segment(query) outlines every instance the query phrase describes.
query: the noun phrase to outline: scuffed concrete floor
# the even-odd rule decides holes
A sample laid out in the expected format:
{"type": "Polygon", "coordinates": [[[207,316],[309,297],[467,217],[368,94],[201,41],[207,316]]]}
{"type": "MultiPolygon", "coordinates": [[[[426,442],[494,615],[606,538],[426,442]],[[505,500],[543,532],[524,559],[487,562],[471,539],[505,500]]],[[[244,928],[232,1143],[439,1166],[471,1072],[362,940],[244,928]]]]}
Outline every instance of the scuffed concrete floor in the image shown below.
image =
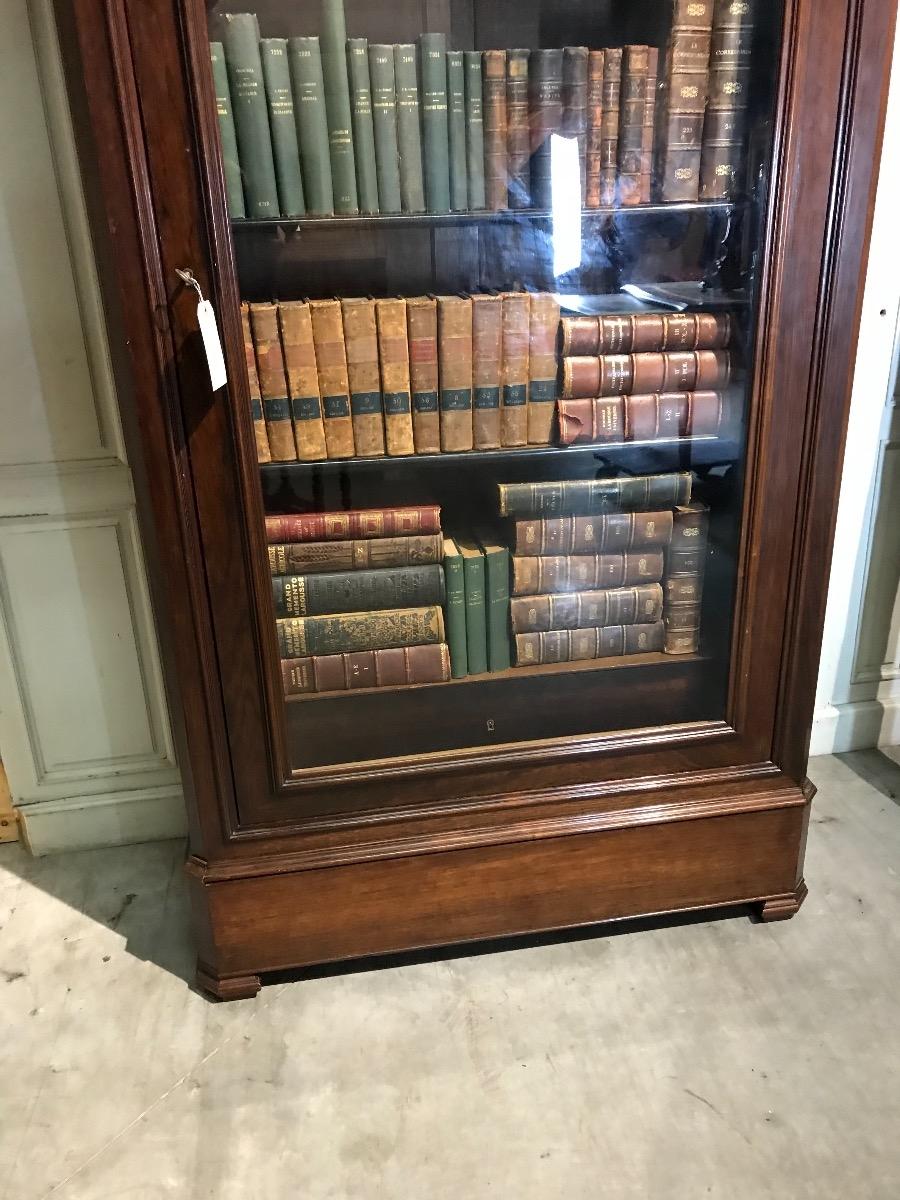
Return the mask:
{"type": "Polygon", "coordinates": [[[74,1200],[188,1198],[498,1200],[775,1200],[895,1200],[900,1194],[900,837],[900,766],[875,751],[864,760],[815,759],[810,773],[818,786],[807,857],[808,902],[793,922],[754,926],[745,917],[531,945],[514,951],[455,957],[268,986],[257,999],[221,1006],[192,991],[181,844],[166,843],[32,860],[16,847],[0,847],[0,1198],[74,1200]]]}

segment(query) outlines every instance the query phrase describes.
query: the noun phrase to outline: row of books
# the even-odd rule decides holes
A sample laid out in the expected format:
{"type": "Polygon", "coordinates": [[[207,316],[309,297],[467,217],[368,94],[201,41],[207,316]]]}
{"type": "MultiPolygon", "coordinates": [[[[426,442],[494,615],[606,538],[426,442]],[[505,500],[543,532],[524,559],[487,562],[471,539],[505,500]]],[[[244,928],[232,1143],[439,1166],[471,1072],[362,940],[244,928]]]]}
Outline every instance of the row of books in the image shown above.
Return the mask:
{"type": "Polygon", "coordinates": [[[246,358],[259,463],[469,451],[551,443],[557,389],[559,304],[551,294],[518,292],[486,295],[243,304],[242,309],[246,358]]]}
{"type": "MultiPolygon", "coordinates": [[[[443,33],[423,33],[417,44],[379,45],[347,36],[343,0],[322,0],[322,37],[261,38],[255,13],[222,14],[222,40],[209,43],[231,217],[259,219],[300,216],[551,208],[553,201],[552,145],[555,134],[577,142],[581,198],[586,207],[729,197],[734,190],[743,144],[756,0],[673,0],[672,33],[659,80],[660,49],[642,44],[596,50],[581,46],[558,49],[451,50],[443,33]]],[[[562,184],[568,191],[577,185],[571,177],[562,184]]]]}

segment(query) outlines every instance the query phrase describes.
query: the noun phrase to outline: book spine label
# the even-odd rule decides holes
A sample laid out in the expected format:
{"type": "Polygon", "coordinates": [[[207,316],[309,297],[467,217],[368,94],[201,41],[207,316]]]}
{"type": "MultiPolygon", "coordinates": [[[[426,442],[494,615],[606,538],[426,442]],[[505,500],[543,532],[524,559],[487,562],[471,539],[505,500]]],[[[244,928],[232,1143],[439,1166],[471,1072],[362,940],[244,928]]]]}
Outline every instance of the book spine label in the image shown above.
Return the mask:
{"type": "Polygon", "coordinates": [[[379,206],[381,213],[399,213],[402,208],[400,176],[400,158],[398,141],[394,52],[394,48],[389,45],[369,45],[369,55],[379,206]]]}
{"type": "Polygon", "coordinates": [[[502,297],[493,295],[477,295],[472,298],[473,314],[473,424],[474,448],[478,450],[495,449],[501,446],[501,420],[500,401],[502,366],[502,297]]]}
{"type": "Polygon", "coordinates": [[[410,455],[415,452],[411,398],[411,390],[406,301],[402,299],[386,299],[375,301],[381,369],[382,388],[384,395],[385,427],[388,455],[410,455]]]}
{"type": "Polygon", "coordinates": [[[623,57],[623,76],[620,101],[620,121],[618,155],[618,201],[623,206],[633,206],[641,202],[642,153],[644,117],[649,66],[649,46],[625,46],[623,57]]]}
{"type": "Polygon", "coordinates": [[[623,58],[623,51],[619,47],[605,50],[602,101],[601,136],[600,202],[602,206],[615,205],[618,171],[618,142],[620,118],[620,106],[623,58]]]}
{"type": "Polygon", "coordinates": [[[531,206],[530,166],[529,93],[529,51],[525,49],[509,49],[506,54],[507,173],[508,177],[508,206],[513,209],[525,209],[531,206]]]}
{"type": "Polygon", "coordinates": [[[378,340],[374,301],[365,299],[344,299],[341,303],[347,362],[351,414],[355,453],[359,457],[377,457],[385,454],[385,441],[378,340]]]}
{"type": "Polygon", "coordinates": [[[287,43],[298,137],[301,155],[305,197],[308,212],[315,215],[329,215],[334,212],[329,131],[325,102],[322,61],[318,37],[294,37],[287,43]]]}
{"type": "Polygon", "coordinates": [[[437,302],[431,296],[407,300],[408,342],[410,369],[412,415],[415,453],[440,453],[440,431],[437,302]]]}
{"type": "Polygon", "coordinates": [[[210,55],[225,179],[228,213],[233,218],[242,218],[246,216],[236,133],[223,46],[220,42],[210,42],[210,55]]]}
{"type": "Polygon", "coordinates": [[[667,547],[671,540],[673,528],[673,516],[671,511],[612,513],[583,517],[565,517],[556,519],[519,521],[515,523],[513,546],[518,556],[554,556],[572,554],[576,555],[618,552],[641,548],[667,547]]]}
{"type": "Polygon", "coordinates": [[[534,445],[550,445],[557,390],[558,361],[556,352],[560,315],[559,302],[551,294],[542,293],[530,295],[529,374],[529,386],[527,416],[528,443],[534,445]]]}
{"type": "Polygon", "coordinates": [[[327,454],[311,319],[308,303],[286,302],[278,305],[278,315],[298,458],[302,461],[314,461],[326,458],[327,454]]]}
{"type": "Polygon", "coordinates": [[[689,472],[593,480],[571,480],[552,482],[498,484],[499,515],[511,517],[554,517],[572,515],[593,515],[597,513],[647,511],[689,505],[691,496],[692,476],[689,472]]]}
{"type": "Polygon", "coordinates": [[[479,553],[463,556],[466,610],[466,635],[468,674],[482,674],[488,671],[486,610],[485,597],[485,561],[483,555],[479,553]]]}
{"type": "Polygon", "coordinates": [[[249,306],[246,302],[241,304],[241,320],[250,400],[251,418],[253,425],[258,463],[267,463],[272,461],[271,453],[263,408],[250,322],[249,306]]]}
{"type": "Polygon", "coordinates": [[[579,152],[582,205],[586,198],[586,172],[588,105],[587,99],[589,50],[585,47],[565,47],[563,54],[563,109],[562,132],[564,136],[577,139],[579,152]]]}
{"type": "Polygon", "coordinates": [[[350,38],[346,45],[352,117],[352,124],[358,199],[361,212],[371,214],[380,212],[373,117],[372,92],[369,69],[368,44],[366,38],[350,38]]]}
{"type": "Polygon", "coordinates": [[[359,212],[355,156],[352,131],[352,117],[346,48],[347,40],[343,0],[322,0],[321,56],[322,60],[326,114],[328,123],[334,205],[335,211],[340,214],[351,215],[359,212]]]}
{"type": "Polygon", "coordinates": [[[273,576],[272,585],[276,616],[307,616],[349,612],[364,612],[442,604],[444,600],[444,580],[441,565],[418,566],[304,575],[273,576]]]}
{"type": "Polygon", "coordinates": [[[730,381],[730,355],[725,351],[671,351],[625,355],[606,355],[598,357],[567,357],[563,359],[561,396],[566,399],[586,399],[634,394],[650,394],[724,388],[730,381]]]}
{"type": "Polygon", "coordinates": [[[443,550],[443,542],[440,534],[417,536],[274,544],[268,547],[269,564],[272,575],[301,575],[333,571],[369,570],[389,567],[420,566],[439,563],[443,550]]]}
{"type": "Polygon", "coordinates": [[[464,51],[465,100],[465,125],[468,190],[468,203],[471,210],[483,210],[486,206],[485,177],[482,55],[480,51],[464,51]]]}
{"type": "Polygon", "coordinates": [[[516,636],[516,666],[524,666],[596,659],[662,651],[664,641],[664,631],[662,621],[651,624],[620,625],[596,628],[521,634],[516,636]]]}
{"type": "Polygon", "coordinates": [[[446,56],[447,72],[451,210],[456,211],[466,211],[469,207],[467,164],[466,125],[465,65],[462,51],[448,51],[446,56]]]}
{"type": "Polygon", "coordinates": [[[525,446],[528,440],[528,411],[527,407],[529,375],[530,299],[527,293],[504,293],[502,297],[502,348],[503,352],[501,384],[501,446],[525,446]]]}
{"type": "Polygon", "coordinates": [[[605,52],[602,50],[590,51],[588,70],[588,123],[586,177],[586,208],[596,208],[600,207],[602,156],[603,124],[603,86],[605,62],[605,52]]]}
{"type": "Polygon", "coordinates": [[[644,549],[639,551],[616,554],[527,557],[512,556],[512,595],[525,595],[581,591],[608,587],[619,588],[644,583],[659,583],[663,576],[664,558],[662,550],[644,549]]]}
{"type": "Polygon", "coordinates": [[[511,600],[510,612],[512,631],[516,634],[619,625],[653,623],[661,620],[663,611],[663,588],[655,583],[627,588],[580,592],[566,594],[520,597],[511,600]]]}
{"type": "Polygon", "coordinates": [[[435,645],[413,646],[283,660],[281,664],[285,696],[309,693],[318,693],[445,682],[450,679],[450,659],[447,644],[441,643],[435,645]]]}
{"type": "Polygon", "coordinates": [[[506,208],[508,200],[507,177],[507,120],[506,97],[506,52],[502,50],[488,50],[483,52],[483,83],[486,203],[489,210],[498,211],[506,208]]]}
{"type": "Polygon", "coordinates": [[[420,39],[422,94],[422,118],[426,198],[428,212],[439,213],[451,211],[446,36],[441,33],[426,33],[420,39]]]}
{"type": "Polygon", "coordinates": [[[256,21],[250,13],[225,14],[223,21],[223,42],[240,162],[243,178],[246,213],[252,219],[277,218],[280,214],[279,203],[256,21]]]}
{"type": "Polygon", "coordinates": [[[463,560],[452,540],[445,541],[444,560],[445,586],[446,597],[445,604],[447,639],[449,645],[452,677],[457,678],[465,677],[468,673],[468,661],[466,639],[466,602],[463,560]]]}
{"type": "Polygon", "coordinates": [[[440,507],[430,506],[359,510],[318,513],[274,515],[265,517],[266,540],[269,544],[357,539],[406,537],[441,533],[440,507]]]}
{"type": "Polygon", "coordinates": [[[402,211],[406,212],[419,213],[426,210],[420,118],[420,108],[416,48],[411,44],[394,45],[396,90],[397,94],[397,117],[402,211]]]}
{"type": "Polygon", "coordinates": [[[350,404],[349,381],[340,301],[310,301],[310,309],[328,458],[345,458],[354,456],[355,448],[350,404]]]}
{"type": "Polygon", "coordinates": [[[267,101],[274,162],[281,215],[286,216],[302,215],[306,212],[301,172],[286,39],[271,38],[260,40],[260,50],[267,101]]]}
{"type": "Polygon", "coordinates": [[[472,378],[473,374],[472,300],[465,297],[439,297],[437,301],[439,349],[441,450],[447,452],[473,450],[472,378]]]}
{"type": "Polygon", "coordinates": [[[510,600],[509,577],[509,552],[503,547],[485,547],[484,557],[485,569],[488,668],[490,672],[500,672],[510,668],[510,600]]]}
{"type": "Polygon", "coordinates": [[[277,306],[273,304],[250,304],[250,318],[258,368],[259,381],[270,449],[273,461],[291,461],[297,459],[284,361],[278,326],[277,306]]]}
{"type": "Polygon", "coordinates": [[[444,625],[441,607],[432,606],[383,612],[367,612],[281,619],[276,622],[280,656],[284,659],[377,649],[442,643],[444,639],[444,625]]]}
{"type": "Polygon", "coordinates": [[[529,64],[529,120],[531,128],[531,148],[530,181],[532,202],[537,209],[550,209],[553,201],[551,165],[551,137],[561,132],[563,117],[563,51],[559,49],[542,49],[531,52],[529,64]]]}

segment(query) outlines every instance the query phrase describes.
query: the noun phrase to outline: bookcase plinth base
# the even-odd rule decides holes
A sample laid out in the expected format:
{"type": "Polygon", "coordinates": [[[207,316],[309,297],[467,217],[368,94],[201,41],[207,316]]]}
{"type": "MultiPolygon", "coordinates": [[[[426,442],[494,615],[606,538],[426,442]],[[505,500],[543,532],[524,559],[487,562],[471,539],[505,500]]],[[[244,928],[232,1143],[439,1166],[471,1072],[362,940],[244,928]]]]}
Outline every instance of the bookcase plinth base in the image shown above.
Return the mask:
{"type": "Polygon", "coordinates": [[[791,919],[800,909],[808,893],[807,885],[802,879],[795,891],[784,896],[772,897],[765,901],[759,906],[758,915],[760,920],[765,923],[791,919]]]}

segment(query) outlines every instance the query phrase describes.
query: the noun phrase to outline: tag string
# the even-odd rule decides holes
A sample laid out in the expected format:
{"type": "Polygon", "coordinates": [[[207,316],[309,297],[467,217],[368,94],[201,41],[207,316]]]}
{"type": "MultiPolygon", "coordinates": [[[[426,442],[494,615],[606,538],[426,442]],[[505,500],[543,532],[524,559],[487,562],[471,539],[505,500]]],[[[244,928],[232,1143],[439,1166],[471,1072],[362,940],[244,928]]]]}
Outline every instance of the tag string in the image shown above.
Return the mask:
{"type": "Polygon", "coordinates": [[[200,303],[205,303],[204,297],[199,283],[190,269],[180,269],[176,268],[176,273],[185,285],[195,290],[198,296],[200,303]]]}

